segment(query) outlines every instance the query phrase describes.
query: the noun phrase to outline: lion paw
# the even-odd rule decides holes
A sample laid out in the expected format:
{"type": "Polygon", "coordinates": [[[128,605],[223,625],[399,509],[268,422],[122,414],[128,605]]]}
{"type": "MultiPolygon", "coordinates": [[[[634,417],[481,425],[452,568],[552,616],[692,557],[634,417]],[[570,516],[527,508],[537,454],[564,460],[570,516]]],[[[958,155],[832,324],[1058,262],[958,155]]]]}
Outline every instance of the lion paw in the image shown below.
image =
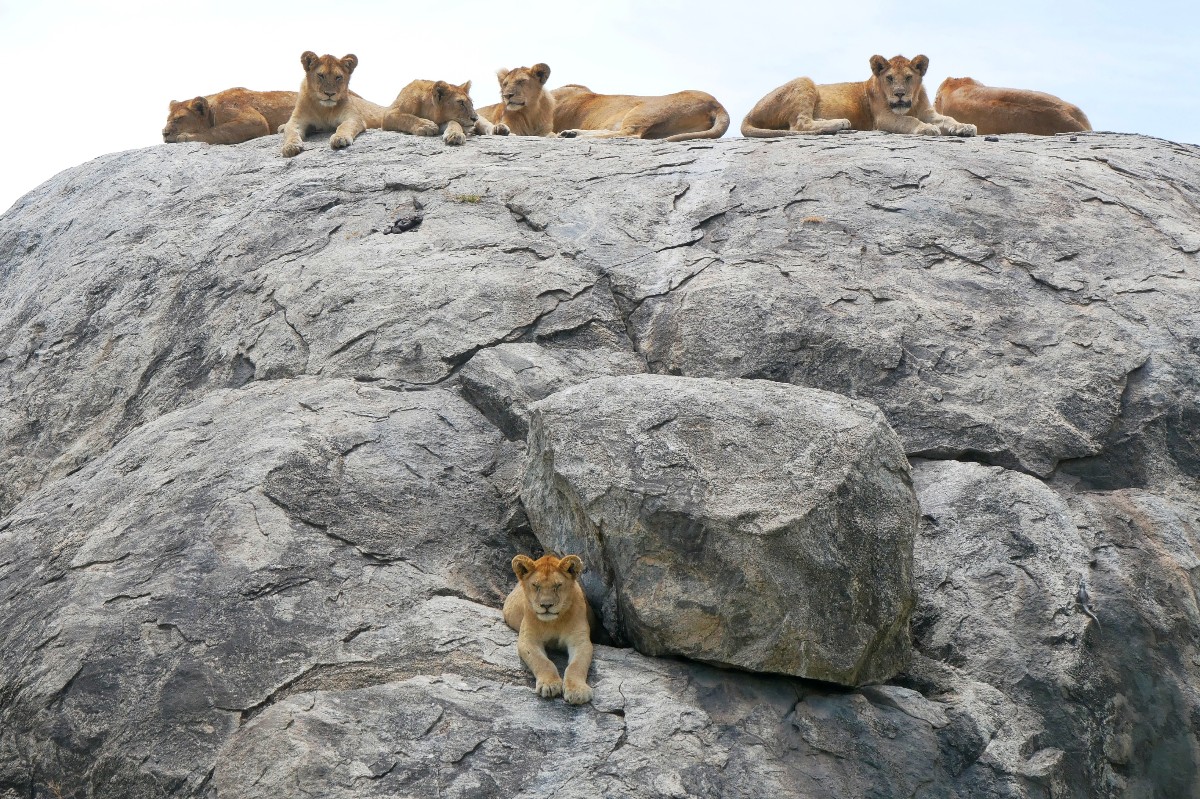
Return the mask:
{"type": "Polygon", "coordinates": [[[437,136],[439,133],[439,127],[435,122],[424,120],[414,126],[412,133],[419,136],[437,136]]]}
{"type": "Polygon", "coordinates": [[[949,135],[964,137],[972,137],[977,135],[977,125],[966,123],[958,123],[947,127],[946,133],[949,135]]]}
{"type": "Polygon", "coordinates": [[[494,126],[492,133],[495,135],[505,136],[510,135],[511,131],[509,127],[505,123],[501,123],[494,126]]]}
{"type": "Polygon", "coordinates": [[[330,147],[334,149],[343,149],[350,146],[353,141],[351,137],[341,134],[335,134],[329,139],[330,147]]]}
{"type": "Polygon", "coordinates": [[[568,682],[565,688],[564,698],[567,703],[576,705],[588,703],[593,699],[593,690],[585,683],[568,682]]]}
{"type": "Polygon", "coordinates": [[[538,695],[544,698],[553,698],[562,695],[563,691],[563,684],[561,679],[557,676],[552,679],[548,680],[537,679],[535,690],[538,695]]]}
{"type": "Polygon", "coordinates": [[[454,146],[464,144],[466,140],[466,137],[463,132],[459,131],[447,130],[443,136],[445,144],[454,146]]]}
{"type": "Polygon", "coordinates": [[[576,138],[579,134],[579,130],[564,130],[558,133],[558,137],[563,138],[576,138]]]}
{"type": "Polygon", "coordinates": [[[924,135],[937,136],[941,135],[941,131],[937,126],[928,124],[921,124],[914,132],[920,135],[924,135]]]}
{"type": "Polygon", "coordinates": [[[281,152],[284,157],[293,157],[299,154],[303,148],[300,143],[288,142],[283,145],[281,152]]]}

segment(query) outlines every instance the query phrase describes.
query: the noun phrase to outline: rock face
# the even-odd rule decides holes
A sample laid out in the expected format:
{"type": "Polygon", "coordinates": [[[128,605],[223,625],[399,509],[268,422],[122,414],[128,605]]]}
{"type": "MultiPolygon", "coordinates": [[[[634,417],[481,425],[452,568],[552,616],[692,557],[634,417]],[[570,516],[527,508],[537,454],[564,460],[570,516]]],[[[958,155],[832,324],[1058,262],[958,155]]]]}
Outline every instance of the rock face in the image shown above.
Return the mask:
{"type": "Polygon", "coordinates": [[[611,634],[649,655],[672,654],[719,664],[854,685],[887,680],[907,665],[910,656],[908,620],[914,602],[911,561],[917,506],[901,444],[876,407],[834,394],[764,381],[725,381],[652,375],[596,379],[561,391],[531,406],[530,453],[521,497],[535,533],[548,551],[581,553],[597,579],[583,583],[611,634]]]}
{"type": "MultiPolygon", "coordinates": [[[[1200,797],[1200,410],[1200,149],[1136,136],[1004,137],[1000,142],[863,134],[807,139],[672,143],[478,138],[461,147],[370,130],[344,152],[315,148],[283,160],[272,137],[236,146],[172,145],[107,156],[58,175],[0,217],[0,799],[282,796],[719,797],[1200,797]],[[539,700],[497,609],[513,579],[507,563],[516,551],[541,554],[520,494],[540,411],[593,384],[645,373],[688,379],[775,381],[780,392],[826,391],[880,409],[908,457],[921,514],[912,555],[912,662],[890,681],[858,690],[597,646],[589,706],[539,700]],[[1099,626],[1074,602],[1081,575],[1095,603],[1099,626]]],[[[673,422],[646,441],[668,442],[673,422]]]]}

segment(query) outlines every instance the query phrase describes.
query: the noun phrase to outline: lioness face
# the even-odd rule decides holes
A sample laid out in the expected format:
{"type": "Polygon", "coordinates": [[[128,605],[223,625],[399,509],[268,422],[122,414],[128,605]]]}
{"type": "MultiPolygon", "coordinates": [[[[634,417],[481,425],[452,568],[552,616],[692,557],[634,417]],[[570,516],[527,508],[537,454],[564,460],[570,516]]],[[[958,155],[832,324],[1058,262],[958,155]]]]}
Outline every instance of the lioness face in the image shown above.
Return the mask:
{"type": "Polygon", "coordinates": [[[525,555],[518,555],[513,560],[513,569],[523,588],[527,602],[540,621],[547,622],[554,621],[571,606],[575,581],[583,569],[582,561],[578,556],[570,555],[560,559],[552,555],[545,555],[535,561],[525,555]]]}
{"type": "Polygon", "coordinates": [[[923,76],[927,71],[929,63],[927,56],[920,55],[911,60],[897,55],[888,61],[879,55],[871,56],[870,62],[879,94],[887,100],[890,109],[897,114],[907,114],[912,108],[915,99],[921,90],[923,76]]]}
{"type": "Polygon", "coordinates": [[[501,70],[497,73],[502,97],[507,111],[515,111],[534,101],[542,91],[550,73],[550,68],[543,62],[530,67],[522,67],[511,70],[501,70]]]}
{"type": "Polygon", "coordinates": [[[306,93],[322,107],[334,107],[346,99],[349,92],[348,86],[351,74],[357,66],[358,60],[353,54],[347,55],[340,59],[328,54],[319,57],[311,51],[307,51],[301,55],[301,61],[306,73],[306,93]]]}
{"type": "Polygon", "coordinates": [[[164,142],[170,143],[178,141],[181,135],[198,134],[211,128],[213,124],[209,116],[209,106],[204,97],[197,97],[189,101],[171,101],[169,105],[169,112],[167,122],[162,131],[164,142]]]}
{"type": "Polygon", "coordinates": [[[469,94],[471,81],[457,86],[439,80],[434,89],[434,97],[437,104],[438,113],[435,122],[442,123],[457,121],[464,129],[468,129],[474,124],[478,117],[469,94]]]}

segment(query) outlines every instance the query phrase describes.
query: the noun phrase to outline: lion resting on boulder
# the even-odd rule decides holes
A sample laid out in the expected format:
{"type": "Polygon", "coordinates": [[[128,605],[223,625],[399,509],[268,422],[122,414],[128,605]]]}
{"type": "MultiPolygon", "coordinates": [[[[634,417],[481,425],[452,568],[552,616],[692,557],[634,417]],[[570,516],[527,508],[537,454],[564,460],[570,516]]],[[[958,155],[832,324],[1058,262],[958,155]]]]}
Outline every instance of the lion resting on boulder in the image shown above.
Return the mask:
{"type": "Polygon", "coordinates": [[[382,123],[383,129],[421,136],[434,136],[441,133],[447,145],[460,145],[465,142],[467,131],[491,134],[495,126],[479,117],[469,95],[471,80],[459,86],[444,81],[414,80],[402,89],[385,114],[382,123]]]}
{"type": "Polygon", "coordinates": [[[662,96],[642,96],[597,94],[584,86],[572,84],[551,91],[555,102],[554,127],[560,137],[610,138],[626,137],[672,141],[707,138],[718,138],[726,132],[730,121],[727,111],[713,96],[701,91],[689,90],[662,96]]]}
{"type": "Polygon", "coordinates": [[[535,561],[524,554],[512,559],[512,567],[519,583],[504,601],[503,614],[505,622],[518,633],[518,654],[536,677],[535,691],[542,697],[550,698],[562,695],[569,704],[583,704],[591,701],[593,693],[586,681],[593,653],[590,634],[595,618],[578,582],[584,564],[577,555],[569,555],[561,559],[548,554],[535,561]],[[545,651],[547,646],[568,649],[569,661],[562,680],[545,651]]]}
{"type": "Polygon", "coordinates": [[[946,78],[939,87],[935,99],[935,108],[938,112],[975,125],[979,134],[1024,133],[1039,135],[1087,131],[1093,130],[1089,121],[1081,109],[1053,95],[1037,91],[985,86],[972,78],[946,78]]]}
{"type": "Polygon", "coordinates": [[[237,87],[207,96],[198,96],[191,100],[170,102],[167,122],[162,131],[164,142],[205,142],[211,144],[235,144],[275,133],[290,117],[297,100],[297,93],[288,91],[259,92],[237,87]]]}
{"type": "Polygon", "coordinates": [[[530,67],[522,67],[511,70],[501,69],[497,72],[503,102],[479,109],[479,115],[494,125],[496,134],[505,135],[508,131],[516,135],[539,136],[554,136],[554,99],[544,88],[550,74],[550,68],[542,62],[530,67]]]}
{"type": "Polygon", "coordinates": [[[284,136],[282,154],[288,158],[302,152],[304,136],[316,131],[334,131],[329,141],[331,149],[347,148],[365,128],[380,128],[386,109],[368,101],[349,91],[348,86],[351,75],[358,63],[357,57],[351,54],[339,59],[331,55],[318,56],[311,51],[305,51],[300,58],[306,74],[301,86],[296,105],[282,132],[284,136]]]}
{"type": "Polygon", "coordinates": [[[900,55],[888,60],[876,54],[869,59],[873,75],[867,81],[817,85],[807,77],[798,78],[774,90],[759,101],[745,118],[740,129],[745,137],[759,137],[835,133],[842,130],[871,130],[928,135],[974,136],[976,127],[936,113],[921,83],[930,63],[926,56],[920,54],[911,60],[900,55]]]}

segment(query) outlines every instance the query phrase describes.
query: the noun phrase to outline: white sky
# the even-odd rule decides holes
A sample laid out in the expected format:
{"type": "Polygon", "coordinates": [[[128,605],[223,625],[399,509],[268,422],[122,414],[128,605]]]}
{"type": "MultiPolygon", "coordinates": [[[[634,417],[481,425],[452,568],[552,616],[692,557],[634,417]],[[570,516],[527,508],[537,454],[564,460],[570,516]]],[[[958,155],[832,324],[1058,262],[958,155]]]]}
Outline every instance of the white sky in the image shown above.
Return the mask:
{"type": "Polygon", "coordinates": [[[16,80],[30,96],[11,97],[0,112],[0,148],[7,156],[0,187],[0,211],[58,171],[108,152],[160,144],[168,102],[241,85],[258,90],[297,88],[303,75],[298,56],[305,50],[360,57],[351,88],[384,106],[414,77],[474,82],[472,94],[478,106],[498,101],[494,70],[544,61],[552,68],[550,86],[580,82],[599,92],[658,94],[690,88],[709,91],[728,107],[733,136],[747,110],[769,90],[800,74],[825,82],[866,79],[870,55],[927,54],[932,62],[926,82],[930,97],[945,76],[972,76],[987,84],[1044,90],[1082,106],[1097,130],[1138,132],[1178,141],[1200,142],[1200,96],[1195,77],[1200,59],[1200,1],[1146,0],[1136,3],[1070,0],[837,0],[814,3],[747,0],[559,0],[417,1],[315,0],[263,3],[252,0],[124,0],[110,1],[0,0],[0,45],[11,90],[16,80]]]}

